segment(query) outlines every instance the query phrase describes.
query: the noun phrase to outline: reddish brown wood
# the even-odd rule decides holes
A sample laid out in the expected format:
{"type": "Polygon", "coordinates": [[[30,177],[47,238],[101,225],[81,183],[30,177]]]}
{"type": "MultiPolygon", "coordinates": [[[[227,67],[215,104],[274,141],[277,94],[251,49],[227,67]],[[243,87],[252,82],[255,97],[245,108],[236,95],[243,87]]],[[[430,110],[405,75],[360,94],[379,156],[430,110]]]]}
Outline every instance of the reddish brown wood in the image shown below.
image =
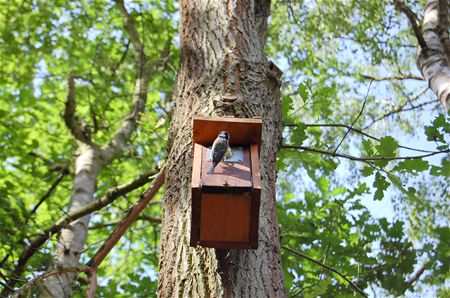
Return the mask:
{"type": "Polygon", "coordinates": [[[222,249],[255,249],[248,241],[246,242],[233,242],[213,241],[199,241],[198,244],[199,245],[203,247],[217,248],[222,249]]]}
{"type": "Polygon", "coordinates": [[[259,164],[259,149],[261,133],[261,119],[214,118],[194,117],[194,141],[192,177],[192,208],[190,245],[229,249],[254,249],[258,247],[258,234],[261,182],[259,164]],[[243,147],[243,161],[234,163],[224,162],[219,163],[215,169],[214,173],[209,174],[208,171],[213,164],[208,159],[208,148],[221,130],[227,130],[231,136],[231,144],[236,144],[243,147]]]}
{"type": "Polygon", "coordinates": [[[192,171],[192,179],[191,184],[192,188],[200,188],[201,174],[202,164],[202,160],[203,146],[202,146],[198,144],[194,144],[193,160],[192,171]]]}
{"type": "Polygon", "coordinates": [[[250,239],[250,247],[256,249],[258,246],[258,242],[259,220],[260,200],[261,186],[261,179],[259,161],[259,149],[257,144],[251,144],[250,147],[251,167],[252,171],[252,197],[251,216],[250,239]]]}
{"type": "Polygon", "coordinates": [[[250,235],[249,240],[250,244],[250,248],[255,249],[259,248],[258,247],[258,243],[259,223],[259,217],[261,189],[259,188],[253,188],[252,191],[252,197],[251,212],[250,216],[251,220],[250,225],[250,235]]]}
{"type": "Polygon", "coordinates": [[[200,213],[201,203],[201,192],[200,188],[192,188],[192,194],[191,215],[191,221],[190,242],[190,246],[194,247],[198,245],[199,240],[200,226],[200,213]]]}
{"type": "Polygon", "coordinates": [[[254,188],[261,189],[261,178],[259,162],[259,150],[257,145],[255,144],[251,144],[250,147],[251,166],[252,176],[252,187],[254,188]]]}
{"type": "Polygon", "coordinates": [[[251,198],[250,194],[244,195],[214,194],[202,194],[201,203],[200,230],[200,241],[240,242],[249,242],[250,222],[251,198]]]}
{"type": "Polygon", "coordinates": [[[243,148],[243,162],[237,163],[220,162],[216,167],[214,173],[210,174],[207,173],[212,164],[211,161],[207,161],[207,154],[208,148],[203,147],[201,173],[201,183],[202,187],[206,186],[223,188],[238,187],[252,188],[252,178],[249,148],[243,148]]]}
{"type": "Polygon", "coordinates": [[[230,135],[230,145],[248,145],[254,143],[260,146],[261,142],[262,121],[261,118],[219,118],[195,116],[193,122],[193,142],[206,146],[210,146],[220,131],[228,131],[230,135]]]}

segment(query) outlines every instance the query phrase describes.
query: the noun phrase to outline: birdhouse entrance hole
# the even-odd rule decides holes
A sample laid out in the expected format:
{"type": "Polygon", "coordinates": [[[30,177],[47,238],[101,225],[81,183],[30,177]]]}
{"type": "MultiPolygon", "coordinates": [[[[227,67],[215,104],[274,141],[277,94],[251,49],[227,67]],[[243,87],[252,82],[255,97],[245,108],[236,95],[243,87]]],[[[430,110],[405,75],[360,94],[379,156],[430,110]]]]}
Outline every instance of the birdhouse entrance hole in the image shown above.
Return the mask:
{"type": "Polygon", "coordinates": [[[259,151],[261,136],[261,119],[223,118],[216,118],[194,117],[193,148],[194,153],[192,179],[192,208],[190,245],[230,249],[253,249],[257,248],[260,197],[259,151]],[[217,165],[213,173],[208,173],[208,169],[212,166],[210,147],[220,131],[227,131],[230,136],[230,146],[234,154],[217,165]]]}

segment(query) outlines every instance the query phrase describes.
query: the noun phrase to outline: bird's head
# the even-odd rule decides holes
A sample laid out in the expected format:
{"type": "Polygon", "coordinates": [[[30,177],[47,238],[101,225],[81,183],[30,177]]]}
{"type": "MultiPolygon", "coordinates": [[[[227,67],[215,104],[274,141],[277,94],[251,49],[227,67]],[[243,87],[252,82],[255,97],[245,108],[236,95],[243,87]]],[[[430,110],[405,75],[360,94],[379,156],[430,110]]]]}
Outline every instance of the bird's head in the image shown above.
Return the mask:
{"type": "Polygon", "coordinates": [[[219,133],[219,137],[221,138],[225,138],[223,139],[229,140],[229,133],[226,131],[222,131],[219,133]]]}

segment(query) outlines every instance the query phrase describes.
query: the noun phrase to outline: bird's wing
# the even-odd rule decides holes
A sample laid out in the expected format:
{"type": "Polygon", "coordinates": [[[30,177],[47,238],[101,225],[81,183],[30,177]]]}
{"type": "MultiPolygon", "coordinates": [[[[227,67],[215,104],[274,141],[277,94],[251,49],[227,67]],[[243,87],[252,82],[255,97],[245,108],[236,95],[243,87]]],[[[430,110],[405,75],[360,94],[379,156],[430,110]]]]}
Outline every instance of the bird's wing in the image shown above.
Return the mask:
{"type": "Polygon", "coordinates": [[[216,146],[215,150],[213,150],[213,154],[212,158],[213,162],[217,163],[221,161],[224,157],[224,156],[227,151],[227,146],[216,146]]]}

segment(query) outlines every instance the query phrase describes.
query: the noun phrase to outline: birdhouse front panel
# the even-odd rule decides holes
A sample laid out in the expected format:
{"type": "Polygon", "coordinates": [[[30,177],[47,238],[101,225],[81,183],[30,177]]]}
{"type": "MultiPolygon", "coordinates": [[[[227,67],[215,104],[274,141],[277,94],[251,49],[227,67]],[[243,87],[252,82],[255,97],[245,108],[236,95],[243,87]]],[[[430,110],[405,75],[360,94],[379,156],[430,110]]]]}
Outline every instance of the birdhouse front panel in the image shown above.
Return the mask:
{"type": "Polygon", "coordinates": [[[250,223],[251,203],[251,193],[240,195],[216,194],[208,194],[206,193],[202,195],[201,204],[200,224],[202,228],[200,232],[200,241],[207,242],[216,242],[220,241],[231,242],[240,242],[245,243],[249,242],[250,223]]]}

